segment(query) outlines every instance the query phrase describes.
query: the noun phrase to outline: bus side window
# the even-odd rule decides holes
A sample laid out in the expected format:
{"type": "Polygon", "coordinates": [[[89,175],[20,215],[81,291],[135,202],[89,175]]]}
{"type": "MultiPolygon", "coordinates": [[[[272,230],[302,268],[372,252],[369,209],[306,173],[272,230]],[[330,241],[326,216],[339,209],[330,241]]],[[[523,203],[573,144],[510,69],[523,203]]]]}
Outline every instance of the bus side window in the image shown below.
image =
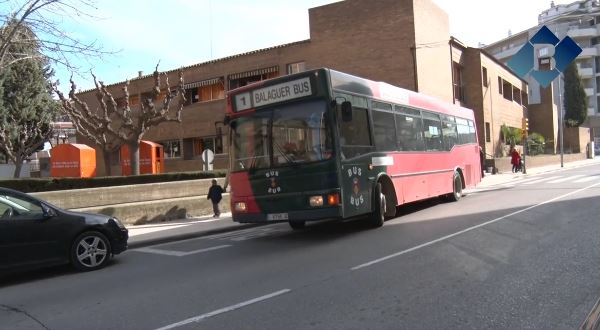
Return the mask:
{"type": "Polygon", "coordinates": [[[416,117],[403,114],[396,114],[396,120],[397,142],[399,150],[404,151],[421,151],[425,150],[423,138],[422,121],[420,116],[416,117]]]}
{"type": "Polygon", "coordinates": [[[441,122],[438,120],[427,119],[423,119],[424,128],[423,131],[425,139],[426,151],[439,151],[444,149],[442,144],[441,127],[441,122]]]}

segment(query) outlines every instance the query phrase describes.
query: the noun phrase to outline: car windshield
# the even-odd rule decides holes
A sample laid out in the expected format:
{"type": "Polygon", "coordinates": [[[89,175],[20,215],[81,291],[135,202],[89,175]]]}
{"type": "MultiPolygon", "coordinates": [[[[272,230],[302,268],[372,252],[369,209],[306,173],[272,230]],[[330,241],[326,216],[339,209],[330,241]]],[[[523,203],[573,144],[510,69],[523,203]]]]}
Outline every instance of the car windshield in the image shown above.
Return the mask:
{"type": "Polygon", "coordinates": [[[234,155],[233,170],[243,170],[286,166],[299,163],[324,160],[332,157],[332,148],[330,127],[325,112],[325,102],[321,101],[311,102],[274,108],[249,117],[237,119],[233,131],[233,147],[234,155]]]}

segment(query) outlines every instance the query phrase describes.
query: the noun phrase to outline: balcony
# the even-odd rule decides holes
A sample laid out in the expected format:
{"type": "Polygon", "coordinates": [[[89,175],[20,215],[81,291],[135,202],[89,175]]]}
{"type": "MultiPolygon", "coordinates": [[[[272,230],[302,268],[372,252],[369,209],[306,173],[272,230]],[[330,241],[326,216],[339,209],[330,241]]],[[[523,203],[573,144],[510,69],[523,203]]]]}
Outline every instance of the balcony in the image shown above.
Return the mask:
{"type": "Polygon", "coordinates": [[[590,78],[594,77],[594,75],[593,68],[587,67],[579,67],[578,65],[578,71],[581,77],[584,78],[590,78]]]}
{"type": "Polygon", "coordinates": [[[585,37],[587,38],[595,36],[599,34],[599,33],[596,28],[579,28],[575,27],[568,30],[567,35],[572,38],[578,38],[585,37]]]}
{"type": "Polygon", "coordinates": [[[589,57],[597,56],[598,52],[596,48],[594,47],[586,47],[588,48],[583,48],[583,49],[581,53],[578,57],[578,58],[582,58],[589,57]]]}
{"type": "Polygon", "coordinates": [[[591,96],[595,95],[594,90],[594,88],[585,88],[584,90],[587,96],[591,96]]]}

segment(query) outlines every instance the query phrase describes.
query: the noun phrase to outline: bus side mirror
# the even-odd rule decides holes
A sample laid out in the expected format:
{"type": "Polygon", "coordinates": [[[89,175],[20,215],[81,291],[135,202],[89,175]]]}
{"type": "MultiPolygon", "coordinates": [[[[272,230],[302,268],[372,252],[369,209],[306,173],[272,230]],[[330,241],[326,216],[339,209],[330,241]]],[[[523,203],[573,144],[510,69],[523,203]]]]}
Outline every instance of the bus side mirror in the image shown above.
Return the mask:
{"type": "Polygon", "coordinates": [[[342,115],[342,119],[344,122],[348,122],[352,121],[352,106],[351,102],[347,101],[343,101],[341,105],[342,115]]]}

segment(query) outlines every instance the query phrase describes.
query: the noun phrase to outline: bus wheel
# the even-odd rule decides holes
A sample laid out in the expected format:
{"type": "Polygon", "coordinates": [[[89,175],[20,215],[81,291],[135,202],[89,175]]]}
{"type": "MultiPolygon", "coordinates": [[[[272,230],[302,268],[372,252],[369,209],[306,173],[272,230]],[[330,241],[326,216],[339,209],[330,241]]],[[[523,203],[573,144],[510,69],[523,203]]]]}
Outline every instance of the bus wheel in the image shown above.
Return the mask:
{"type": "Polygon", "coordinates": [[[458,172],[454,172],[453,181],[453,191],[452,193],[448,195],[450,201],[459,201],[462,196],[462,180],[460,175],[458,172]]]}
{"type": "Polygon", "coordinates": [[[379,227],[383,226],[385,220],[386,206],[386,197],[382,191],[382,187],[381,183],[377,183],[374,190],[373,195],[373,212],[371,216],[371,224],[375,227],[379,227]]]}
{"type": "Polygon", "coordinates": [[[290,221],[289,223],[290,227],[294,230],[299,230],[305,228],[305,221],[290,221]]]}

